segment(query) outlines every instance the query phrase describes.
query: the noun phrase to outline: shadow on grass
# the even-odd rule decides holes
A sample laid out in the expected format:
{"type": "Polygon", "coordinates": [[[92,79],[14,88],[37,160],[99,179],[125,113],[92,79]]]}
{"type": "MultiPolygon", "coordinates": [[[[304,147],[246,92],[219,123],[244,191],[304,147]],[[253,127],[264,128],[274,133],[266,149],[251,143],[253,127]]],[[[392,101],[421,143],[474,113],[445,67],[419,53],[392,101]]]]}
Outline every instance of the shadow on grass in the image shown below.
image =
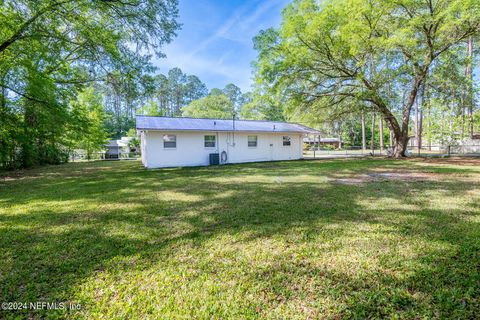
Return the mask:
{"type": "MultiPolygon", "coordinates": [[[[377,227],[381,237],[391,234],[402,239],[447,244],[438,248],[432,247],[402,262],[395,250],[401,244],[386,244],[376,240],[366,240],[363,250],[378,257],[379,270],[354,274],[313,263],[311,259],[292,261],[286,252],[276,255],[277,263],[269,270],[252,270],[249,276],[254,281],[261,280],[268,283],[264,289],[268,297],[264,302],[266,308],[280,307],[294,297],[311,303],[312,316],[322,316],[322,306],[313,303],[321,294],[339,302],[336,317],[384,317],[398,312],[407,317],[437,317],[472,318],[479,309],[480,232],[478,222],[461,218],[466,215],[478,216],[478,202],[470,203],[471,211],[435,209],[426,199],[413,198],[412,193],[443,191],[451,197],[462,196],[470,190],[478,189],[478,183],[463,184],[452,181],[382,181],[359,185],[339,185],[324,180],[336,176],[339,172],[355,174],[375,167],[396,168],[406,164],[387,161],[350,160],[340,161],[248,164],[213,168],[186,168],[146,171],[137,163],[92,163],[61,166],[57,174],[40,170],[26,179],[5,181],[0,190],[0,248],[2,255],[0,266],[0,301],[67,301],[72,299],[72,291],[88,277],[111,270],[146,269],[160,261],[174,257],[176,248],[185,244],[201,246],[218,236],[229,235],[245,243],[260,238],[291,237],[293,229],[303,234],[294,244],[313,245],[311,240],[321,236],[322,242],[355,237],[355,225],[367,224],[377,227]],[[318,277],[333,288],[328,292],[298,284],[299,279],[307,282],[311,277],[318,277]],[[400,207],[372,209],[366,208],[362,201],[390,201],[398,203],[400,207]],[[383,274],[381,270],[403,269],[405,263],[411,263],[409,274],[383,274]],[[121,262],[124,257],[135,257],[136,264],[121,262]],[[305,181],[296,182],[294,178],[301,175],[306,176],[305,181]],[[369,241],[377,243],[369,247],[369,241]]],[[[24,311],[0,313],[1,317],[30,316],[45,316],[52,311],[24,311]]],[[[334,255],[346,249],[348,243],[327,249],[334,255]]],[[[453,169],[447,173],[469,173],[468,169],[453,169]]],[[[254,310],[260,317],[262,311],[254,310]]]]}

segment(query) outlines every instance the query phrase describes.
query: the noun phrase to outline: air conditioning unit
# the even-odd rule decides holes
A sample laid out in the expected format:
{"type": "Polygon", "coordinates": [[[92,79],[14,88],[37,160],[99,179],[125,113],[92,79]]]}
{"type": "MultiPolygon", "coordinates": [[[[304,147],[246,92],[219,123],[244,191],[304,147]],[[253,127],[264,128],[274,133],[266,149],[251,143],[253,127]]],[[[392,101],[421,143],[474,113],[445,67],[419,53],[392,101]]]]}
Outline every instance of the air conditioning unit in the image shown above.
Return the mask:
{"type": "Polygon", "coordinates": [[[210,153],[209,156],[209,164],[212,165],[219,165],[220,161],[220,157],[219,153],[210,153]]]}

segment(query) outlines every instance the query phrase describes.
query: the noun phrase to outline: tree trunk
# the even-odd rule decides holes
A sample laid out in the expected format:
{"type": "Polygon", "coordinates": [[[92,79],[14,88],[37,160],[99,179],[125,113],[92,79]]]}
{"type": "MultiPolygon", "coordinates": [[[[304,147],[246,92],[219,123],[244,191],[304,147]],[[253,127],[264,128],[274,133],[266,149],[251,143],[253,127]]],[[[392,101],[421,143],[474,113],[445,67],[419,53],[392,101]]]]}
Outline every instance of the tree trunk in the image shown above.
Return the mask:
{"type": "Polygon", "coordinates": [[[430,103],[428,99],[427,106],[427,124],[428,136],[427,134],[428,140],[428,150],[431,151],[432,143],[431,125],[431,116],[430,103]]]}
{"type": "Polygon", "coordinates": [[[366,134],[365,121],[365,117],[364,112],[363,110],[361,115],[362,133],[362,148],[365,152],[366,148],[366,134]]]}
{"type": "Polygon", "coordinates": [[[443,112],[441,113],[440,128],[441,139],[442,144],[444,143],[445,131],[445,112],[443,112]]]}
{"type": "Polygon", "coordinates": [[[460,136],[461,140],[463,140],[465,136],[465,108],[466,110],[465,101],[465,96],[464,94],[460,97],[460,101],[461,111],[460,109],[461,117],[460,132],[460,136]]]}
{"type": "Polygon", "coordinates": [[[1,89],[0,98],[0,112],[2,112],[2,119],[4,118],[3,112],[6,111],[6,91],[4,82],[5,78],[5,75],[2,75],[0,85],[1,89]]]}
{"type": "Polygon", "coordinates": [[[372,118],[371,135],[371,151],[372,155],[374,155],[375,149],[375,112],[372,113],[372,118]]]}
{"type": "Polygon", "coordinates": [[[473,103],[474,105],[473,96],[473,75],[472,71],[473,57],[473,36],[469,36],[467,44],[467,51],[468,63],[466,71],[467,81],[468,85],[467,92],[467,97],[468,119],[468,127],[470,138],[473,138],[473,103]]]}
{"type": "Polygon", "coordinates": [[[423,109],[425,105],[425,92],[427,83],[426,79],[424,83],[422,86],[421,94],[420,96],[421,100],[419,108],[417,107],[418,112],[417,123],[417,143],[418,153],[420,153],[422,146],[423,123],[423,109]]]}
{"type": "Polygon", "coordinates": [[[423,125],[423,109],[420,109],[419,112],[419,130],[417,144],[418,142],[418,153],[420,153],[422,147],[422,143],[423,125]]]}
{"type": "Polygon", "coordinates": [[[449,140],[453,140],[452,139],[454,135],[453,125],[454,109],[454,102],[453,98],[450,106],[449,115],[448,120],[449,118],[449,140]]]}
{"type": "Polygon", "coordinates": [[[394,144],[392,156],[398,158],[407,156],[405,154],[407,149],[409,136],[408,136],[410,116],[412,108],[417,97],[418,91],[422,85],[426,77],[429,64],[423,67],[419,74],[417,74],[409,94],[407,102],[403,103],[402,124],[400,126],[397,120],[383,100],[368,81],[364,80],[364,82],[371,91],[371,95],[368,101],[374,104],[376,111],[380,112],[387,123],[394,136],[394,144]]]}
{"type": "Polygon", "coordinates": [[[379,139],[380,145],[380,152],[383,153],[384,149],[384,145],[383,128],[383,119],[380,115],[379,122],[379,129],[380,141],[379,139]]]}
{"type": "Polygon", "coordinates": [[[415,143],[417,147],[418,151],[419,149],[419,109],[418,96],[415,100],[414,106],[415,112],[415,143]]]}
{"type": "Polygon", "coordinates": [[[408,133],[410,117],[411,110],[417,97],[418,91],[420,87],[423,83],[426,75],[427,70],[425,70],[423,74],[420,75],[416,78],[411,91],[403,112],[402,119],[402,125],[401,130],[396,131],[394,126],[395,144],[393,155],[395,157],[406,157],[405,153],[408,146],[408,140],[409,138],[408,133]]]}

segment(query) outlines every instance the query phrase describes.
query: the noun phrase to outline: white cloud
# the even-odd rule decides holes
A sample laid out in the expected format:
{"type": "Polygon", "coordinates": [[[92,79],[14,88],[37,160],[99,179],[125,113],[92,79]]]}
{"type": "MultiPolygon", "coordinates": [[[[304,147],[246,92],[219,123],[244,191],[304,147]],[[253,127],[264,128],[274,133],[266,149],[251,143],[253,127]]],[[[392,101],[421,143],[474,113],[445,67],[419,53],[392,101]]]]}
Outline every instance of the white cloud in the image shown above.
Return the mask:
{"type": "Polygon", "coordinates": [[[282,8],[289,0],[280,0],[258,1],[247,2],[241,7],[234,11],[224,24],[220,26],[216,32],[201,43],[196,48],[191,54],[194,55],[207,48],[212,43],[221,38],[239,42],[250,45],[253,37],[258,32],[258,20],[263,17],[264,14],[278,7],[282,8]]]}

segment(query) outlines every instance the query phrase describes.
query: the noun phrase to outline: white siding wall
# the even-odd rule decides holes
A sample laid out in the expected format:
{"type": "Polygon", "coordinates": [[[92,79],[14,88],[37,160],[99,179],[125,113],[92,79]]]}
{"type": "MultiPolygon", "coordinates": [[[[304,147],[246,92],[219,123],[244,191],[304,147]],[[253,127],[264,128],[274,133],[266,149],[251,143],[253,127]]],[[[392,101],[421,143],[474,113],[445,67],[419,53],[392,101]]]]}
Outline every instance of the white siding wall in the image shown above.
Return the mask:
{"type": "Polygon", "coordinates": [[[141,132],[140,136],[141,140],[140,139],[141,154],[141,158],[142,164],[146,167],[148,167],[148,164],[146,160],[146,134],[145,132],[141,132]]]}
{"type": "Polygon", "coordinates": [[[185,166],[200,166],[209,164],[209,154],[219,152],[226,151],[228,156],[228,163],[255,162],[260,161],[283,160],[290,160],[302,158],[302,134],[264,133],[245,133],[235,132],[235,134],[223,132],[189,132],[185,131],[171,132],[149,131],[141,134],[142,142],[142,161],[146,168],[151,168],[185,166]],[[165,134],[176,135],[176,149],[163,148],[163,137],[165,134]],[[217,143],[215,148],[204,148],[204,135],[217,135],[217,143]],[[256,135],[258,139],[257,147],[248,147],[248,135],[256,135]],[[283,146],[283,135],[287,135],[291,137],[291,146],[283,146]]]}

